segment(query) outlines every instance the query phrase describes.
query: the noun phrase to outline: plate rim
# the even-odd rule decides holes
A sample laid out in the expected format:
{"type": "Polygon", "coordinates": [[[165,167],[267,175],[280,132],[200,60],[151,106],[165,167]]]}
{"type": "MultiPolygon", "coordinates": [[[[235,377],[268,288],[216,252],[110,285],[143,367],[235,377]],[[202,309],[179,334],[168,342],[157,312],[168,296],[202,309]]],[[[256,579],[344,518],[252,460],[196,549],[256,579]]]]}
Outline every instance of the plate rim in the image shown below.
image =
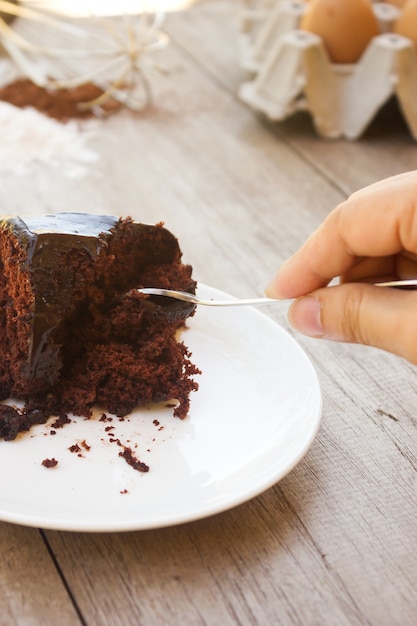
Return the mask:
{"type": "MultiPolygon", "coordinates": [[[[321,425],[323,402],[322,389],[318,375],[311,359],[304,349],[289,332],[271,317],[251,305],[245,308],[263,321],[280,330],[303,357],[305,364],[308,364],[315,386],[317,406],[314,417],[314,422],[309,431],[305,441],[288,463],[277,471],[271,473],[267,479],[259,480],[248,490],[240,490],[231,498],[222,498],[220,502],[190,512],[186,511],[181,514],[175,510],[174,515],[161,515],[143,521],[140,517],[126,521],[118,520],[103,521],[93,520],[68,520],[60,516],[54,517],[50,515],[46,518],[41,514],[31,514],[7,511],[1,504],[1,487],[0,491],[0,521],[30,527],[61,531],[98,533],[115,532],[129,532],[156,529],[189,523],[214,516],[237,507],[257,497],[270,489],[292,471],[307,453],[316,437],[321,425]]],[[[233,297],[228,293],[200,282],[197,290],[207,297],[207,291],[210,297],[229,298],[233,297]]],[[[193,329],[189,328],[187,332],[193,329]]]]}

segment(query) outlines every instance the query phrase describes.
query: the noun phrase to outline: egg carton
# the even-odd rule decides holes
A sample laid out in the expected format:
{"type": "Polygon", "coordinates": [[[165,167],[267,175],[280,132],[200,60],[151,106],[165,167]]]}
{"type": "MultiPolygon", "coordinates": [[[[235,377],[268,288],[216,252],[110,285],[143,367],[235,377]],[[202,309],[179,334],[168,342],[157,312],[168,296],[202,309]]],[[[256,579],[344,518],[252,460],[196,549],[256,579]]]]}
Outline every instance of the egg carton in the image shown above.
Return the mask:
{"type": "MultiPolygon", "coordinates": [[[[253,73],[258,71],[281,35],[298,28],[302,17],[307,9],[307,1],[281,0],[241,0],[241,7],[239,15],[239,26],[238,33],[239,53],[241,66],[246,70],[253,73]]],[[[379,25],[381,33],[390,32],[400,12],[399,8],[385,2],[377,2],[373,0],[373,9],[379,25]]]]}
{"type": "Polygon", "coordinates": [[[252,59],[253,55],[253,48],[262,29],[271,16],[274,9],[281,0],[252,0],[240,0],[241,6],[239,13],[238,42],[238,46],[241,65],[246,69],[252,70],[254,67],[252,59]]]}
{"type": "Polygon", "coordinates": [[[300,21],[306,8],[306,3],[280,0],[272,6],[263,5],[263,12],[259,11],[259,2],[266,3],[270,0],[258,0],[256,13],[252,5],[252,17],[256,14],[258,22],[250,21],[246,13],[245,36],[241,59],[243,67],[252,74],[251,79],[240,85],[239,94],[242,101],[274,121],[281,121],[300,110],[310,111],[318,133],[325,138],[345,137],[349,139],[356,139],[361,135],[379,110],[393,95],[397,97],[405,119],[414,138],[417,139],[417,54],[414,44],[407,38],[392,33],[393,25],[399,14],[399,9],[393,5],[377,2],[373,6],[380,28],[380,35],[374,37],[357,63],[347,65],[331,63],[321,37],[299,29],[300,21]]]}

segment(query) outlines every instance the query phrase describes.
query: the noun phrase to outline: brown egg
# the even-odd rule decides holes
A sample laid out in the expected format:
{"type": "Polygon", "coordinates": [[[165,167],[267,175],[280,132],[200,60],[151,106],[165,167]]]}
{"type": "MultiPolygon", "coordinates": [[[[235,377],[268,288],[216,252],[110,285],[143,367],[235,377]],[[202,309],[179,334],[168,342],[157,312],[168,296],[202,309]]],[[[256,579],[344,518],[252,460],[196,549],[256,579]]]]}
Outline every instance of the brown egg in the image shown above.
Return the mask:
{"type": "Polygon", "coordinates": [[[417,0],[408,0],[394,26],[394,32],[410,39],[417,46],[417,0]]]}
{"type": "Polygon", "coordinates": [[[380,34],[378,23],[372,7],[371,0],[309,0],[307,9],[301,21],[300,29],[312,32],[320,36],[326,48],[332,62],[346,64],[357,62],[369,44],[372,38],[380,34]]]}

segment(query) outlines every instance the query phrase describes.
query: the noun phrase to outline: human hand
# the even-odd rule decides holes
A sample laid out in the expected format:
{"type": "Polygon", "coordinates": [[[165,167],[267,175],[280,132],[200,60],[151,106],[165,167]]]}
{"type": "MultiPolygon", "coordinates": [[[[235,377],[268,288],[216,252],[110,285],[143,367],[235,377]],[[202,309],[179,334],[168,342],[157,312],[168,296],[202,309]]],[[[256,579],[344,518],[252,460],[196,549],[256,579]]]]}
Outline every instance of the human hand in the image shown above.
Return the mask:
{"type": "Polygon", "coordinates": [[[289,322],[299,331],[309,336],[374,346],[402,356],[417,365],[417,292],[377,287],[365,283],[383,280],[417,278],[417,170],[388,178],[355,193],[332,211],[322,224],[290,259],[284,263],[267,289],[267,295],[277,299],[296,298],[289,310],[289,322]],[[337,276],[340,281],[339,285],[326,286],[337,276]]]}

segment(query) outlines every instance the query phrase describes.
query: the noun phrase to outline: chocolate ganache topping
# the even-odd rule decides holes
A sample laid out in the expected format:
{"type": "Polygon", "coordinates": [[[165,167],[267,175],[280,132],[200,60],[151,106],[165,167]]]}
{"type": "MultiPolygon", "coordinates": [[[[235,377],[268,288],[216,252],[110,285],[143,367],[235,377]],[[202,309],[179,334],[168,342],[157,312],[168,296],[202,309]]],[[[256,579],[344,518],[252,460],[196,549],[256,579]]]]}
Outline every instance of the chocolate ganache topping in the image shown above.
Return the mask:
{"type": "Polygon", "coordinates": [[[106,241],[118,220],[113,216],[71,213],[60,213],[31,218],[22,218],[15,216],[6,216],[0,222],[0,228],[9,228],[26,251],[26,259],[22,259],[22,271],[27,272],[34,289],[34,300],[31,311],[32,337],[32,344],[29,349],[28,376],[35,379],[45,375],[57,357],[59,346],[48,342],[50,334],[54,331],[64,315],[71,309],[74,290],[70,274],[66,275],[65,266],[62,262],[63,257],[75,249],[80,250],[92,257],[99,255],[101,249],[106,246],[106,241]]]}

